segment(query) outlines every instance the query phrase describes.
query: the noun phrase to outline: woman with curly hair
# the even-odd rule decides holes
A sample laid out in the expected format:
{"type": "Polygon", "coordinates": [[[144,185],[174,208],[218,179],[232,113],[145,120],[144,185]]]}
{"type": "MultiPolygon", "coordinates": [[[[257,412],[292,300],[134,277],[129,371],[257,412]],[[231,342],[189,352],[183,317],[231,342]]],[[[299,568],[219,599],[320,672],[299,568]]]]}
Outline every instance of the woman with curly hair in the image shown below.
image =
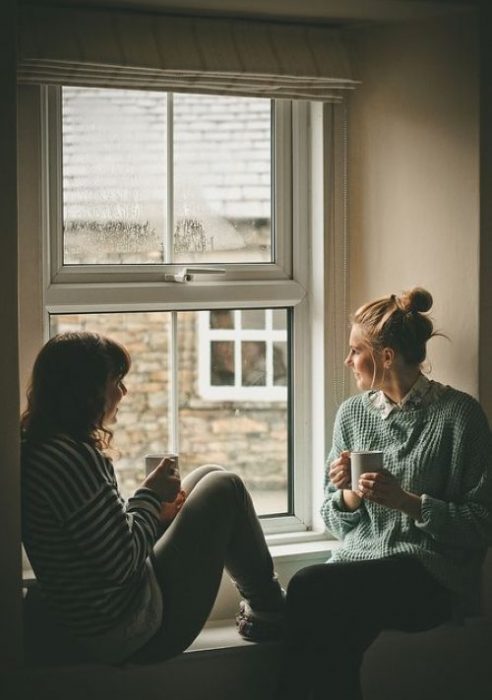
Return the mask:
{"type": "Polygon", "coordinates": [[[492,542],[492,440],[486,417],[477,401],[465,393],[426,378],[421,368],[426,356],[426,344],[435,334],[428,312],[433,304],[431,294],[420,287],[399,295],[384,296],[360,307],[353,317],[346,366],[352,370],[360,393],[345,401],[337,412],[331,451],[327,459],[322,517],[328,529],[342,541],[326,564],[304,568],[293,577],[287,591],[287,649],[279,696],[283,700],[319,700],[331,697],[346,700],[362,699],[359,674],[364,652],[383,629],[422,631],[476,608],[482,563],[488,543],[492,542]],[[356,483],[351,483],[351,453],[357,451],[382,451],[384,469],[365,471],[356,483]]]}
{"type": "Polygon", "coordinates": [[[163,459],[127,502],[121,497],[111,459],[107,454],[120,402],[128,392],[123,381],[132,363],[125,347],[108,338],[92,333],[68,333],[55,336],[42,348],[34,364],[27,408],[21,418],[22,450],[23,541],[49,615],[55,626],[76,645],[83,659],[117,663],[125,661],[147,662],[168,658],[186,649],[203,627],[214,602],[225,566],[242,596],[238,625],[241,635],[258,640],[278,636],[283,618],[284,597],[249,494],[239,477],[215,465],[205,465],[193,471],[182,483],[171,459],[163,459]]]}

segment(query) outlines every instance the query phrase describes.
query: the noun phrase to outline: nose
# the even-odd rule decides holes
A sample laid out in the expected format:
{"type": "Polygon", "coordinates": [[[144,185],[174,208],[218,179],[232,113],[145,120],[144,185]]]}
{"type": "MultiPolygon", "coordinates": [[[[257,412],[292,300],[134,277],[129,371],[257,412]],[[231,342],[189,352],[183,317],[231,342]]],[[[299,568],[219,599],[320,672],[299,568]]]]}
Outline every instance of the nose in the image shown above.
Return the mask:
{"type": "Polygon", "coordinates": [[[351,354],[349,353],[346,358],[345,357],[344,363],[347,367],[351,366],[352,362],[351,354]]]}

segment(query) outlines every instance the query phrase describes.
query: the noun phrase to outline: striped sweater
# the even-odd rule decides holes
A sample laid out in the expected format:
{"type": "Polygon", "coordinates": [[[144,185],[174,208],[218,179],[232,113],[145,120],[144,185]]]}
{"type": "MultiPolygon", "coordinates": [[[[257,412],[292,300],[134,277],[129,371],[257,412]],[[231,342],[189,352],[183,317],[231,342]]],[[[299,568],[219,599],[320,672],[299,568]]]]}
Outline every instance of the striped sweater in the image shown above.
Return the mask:
{"type": "Polygon", "coordinates": [[[158,532],[160,504],[157,495],[147,488],[139,488],[127,503],[120,496],[111,461],[89,444],[76,442],[66,437],[58,437],[41,444],[22,443],[22,528],[24,545],[34,571],[48,602],[61,621],[80,637],[90,637],[104,634],[135,613],[148,594],[145,590],[148,571],[145,562],[151,551],[158,532]]]}
{"type": "Polygon", "coordinates": [[[328,562],[373,559],[409,555],[418,559],[436,579],[452,591],[469,612],[476,610],[481,566],[487,545],[492,544],[492,439],[487,420],[478,402],[468,395],[448,387],[443,387],[444,391],[430,405],[392,412],[384,421],[371,400],[371,391],[352,397],[341,405],[335,421],[333,445],[327,461],[327,466],[345,450],[383,450],[384,465],[399,481],[403,489],[419,495],[423,504],[419,522],[400,512],[366,500],[353,512],[345,510],[341,491],[336,489],[325,475],[325,497],[321,511],[326,527],[344,542],[328,562]]]}

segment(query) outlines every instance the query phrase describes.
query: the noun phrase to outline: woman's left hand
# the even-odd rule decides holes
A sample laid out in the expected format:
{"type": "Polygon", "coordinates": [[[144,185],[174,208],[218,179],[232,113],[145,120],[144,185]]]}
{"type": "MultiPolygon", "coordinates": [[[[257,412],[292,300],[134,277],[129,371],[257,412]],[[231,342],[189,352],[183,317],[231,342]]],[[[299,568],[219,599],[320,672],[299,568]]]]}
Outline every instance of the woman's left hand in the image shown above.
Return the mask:
{"type": "Polygon", "coordinates": [[[387,507],[395,509],[401,510],[407,494],[401,487],[397,479],[388,471],[384,469],[377,472],[370,472],[362,474],[359,480],[358,487],[358,493],[364,499],[370,500],[387,507]]]}
{"type": "Polygon", "coordinates": [[[186,494],[184,490],[180,490],[175,500],[171,502],[162,502],[161,505],[160,516],[160,520],[162,524],[167,526],[172,522],[179,512],[184,504],[186,498],[186,494]]]}

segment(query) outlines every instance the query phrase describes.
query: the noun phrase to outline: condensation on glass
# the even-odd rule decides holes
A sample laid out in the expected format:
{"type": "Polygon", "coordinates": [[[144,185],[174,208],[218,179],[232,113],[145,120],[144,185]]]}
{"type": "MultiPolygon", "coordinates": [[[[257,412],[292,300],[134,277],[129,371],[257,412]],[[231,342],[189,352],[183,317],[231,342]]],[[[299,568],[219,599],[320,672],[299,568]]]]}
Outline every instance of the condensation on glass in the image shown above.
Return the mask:
{"type": "Polygon", "coordinates": [[[266,99],[207,95],[175,94],[147,91],[72,87],[64,87],[62,93],[62,139],[64,264],[259,263],[272,263],[272,102],[266,99]],[[166,123],[172,113],[172,128],[166,123]]]}
{"type": "Polygon", "coordinates": [[[50,334],[68,331],[93,331],[113,338],[126,345],[132,358],[132,367],[125,381],[128,391],[120,405],[117,424],[114,428],[115,466],[123,496],[128,497],[145,477],[144,455],[169,451],[172,434],[170,400],[177,395],[177,424],[181,471],[184,476],[195,467],[205,463],[216,463],[241,475],[252,494],[259,514],[280,514],[288,511],[288,443],[289,421],[288,408],[286,310],[227,310],[210,311],[67,314],[50,316],[50,334]],[[177,365],[172,372],[172,313],[176,314],[177,365]],[[232,392],[228,398],[212,398],[202,389],[204,384],[219,392],[224,390],[232,392]],[[216,368],[211,371],[204,357],[215,357],[216,368]],[[274,349],[281,347],[283,360],[279,363],[274,349]],[[279,390],[279,371],[285,386],[279,390]],[[173,380],[177,380],[177,392],[172,391],[173,380]],[[206,326],[208,333],[200,332],[201,324],[206,326]],[[283,329],[273,329],[274,325],[283,325],[283,329]],[[280,322],[274,324],[273,320],[277,315],[280,322]]]}
{"type": "Polygon", "coordinates": [[[64,263],[69,265],[158,263],[163,261],[163,243],[165,239],[167,208],[166,200],[167,182],[166,120],[167,104],[166,94],[131,90],[65,87],[62,93],[62,147],[64,263]]]}

